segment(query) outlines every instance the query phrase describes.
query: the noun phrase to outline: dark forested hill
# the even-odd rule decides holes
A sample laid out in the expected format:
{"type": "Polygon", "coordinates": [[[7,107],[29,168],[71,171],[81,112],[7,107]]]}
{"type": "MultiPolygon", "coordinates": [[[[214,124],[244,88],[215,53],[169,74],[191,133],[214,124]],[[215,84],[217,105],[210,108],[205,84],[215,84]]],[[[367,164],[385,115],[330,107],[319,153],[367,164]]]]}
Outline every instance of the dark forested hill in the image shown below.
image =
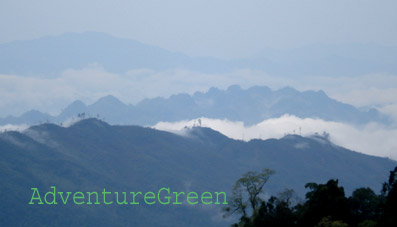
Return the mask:
{"type": "Polygon", "coordinates": [[[255,140],[248,142],[232,140],[217,132],[210,129],[197,127],[186,130],[184,136],[137,126],[113,126],[95,119],[86,119],[66,128],[50,124],[44,124],[32,127],[22,133],[16,132],[5,132],[0,134],[0,224],[16,226],[23,225],[71,226],[84,223],[88,225],[151,226],[224,226],[229,224],[221,218],[220,210],[222,205],[205,206],[201,205],[146,205],[142,206],[118,205],[27,205],[32,195],[31,187],[36,187],[44,192],[48,191],[50,186],[56,186],[58,191],[102,191],[104,187],[109,191],[144,191],[157,190],[162,187],[169,187],[175,191],[225,191],[229,193],[235,181],[246,171],[270,168],[276,171],[265,187],[267,194],[275,194],[286,188],[292,188],[303,198],[305,182],[316,182],[323,183],[332,178],[337,178],[348,194],[357,187],[372,187],[376,192],[380,190],[382,182],[386,180],[389,171],[397,164],[389,159],[370,156],[358,153],[336,146],[321,136],[305,137],[290,135],[281,139],[255,140]]]}

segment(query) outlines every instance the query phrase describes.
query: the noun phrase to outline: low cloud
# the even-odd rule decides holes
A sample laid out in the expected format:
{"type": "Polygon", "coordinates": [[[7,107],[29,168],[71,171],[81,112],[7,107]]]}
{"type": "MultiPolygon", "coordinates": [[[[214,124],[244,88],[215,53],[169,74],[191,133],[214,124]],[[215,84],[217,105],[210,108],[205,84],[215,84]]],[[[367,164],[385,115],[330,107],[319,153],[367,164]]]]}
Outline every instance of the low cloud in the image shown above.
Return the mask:
{"type": "MultiPolygon", "coordinates": [[[[391,116],[394,120],[395,118],[395,122],[393,123],[397,124],[397,103],[391,103],[393,104],[388,104],[383,106],[379,108],[380,112],[383,112],[381,113],[391,116]]],[[[397,93],[396,96],[397,98],[397,93]]]]}
{"type": "MultiPolygon", "coordinates": [[[[280,138],[287,134],[300,134],[304,136],[309,136],[315,133],[322,133],[325,131],[330,133],[330,138],[332,142],[343,147],[359,152],[372,155],[391,158],[397,160],[397,129],[388,127],[377,123],[370,123],[360,127],[342,123],[308,118],[304,119],[289,115],[285,115],[281,117],[265,120],[259,124],[248,127],[241,122],[233,122],[228,120],[201,118],[201,123],[203,127],[208,127],[220,132],[230,138],[247,141],[256,138],[263,139],[276,138],[280,138]]],[[[153,126],[155,129],[181,133],[184,127],[189,126],[198,125],[198,119],[193,120],[176,122],[160,122],[153,126]]]]}
{"type": "Polygon", "coordinates": [[[176,69],[167,71],[158,71],[147,69],[134,70],[122,75],[108,72],[104,70],[98,65],[94,64],[83,69],[77,70],[72,69],[64,71],[60,76],[53,78],[39,78],[0,74],[0,111],[0,116],[13,115],[19,115],[28,110],[34,109],[55,114],[59,113],[65,106],[77,99],[89,104],[106,95],[112,95],[118,98],[125,103],[136,103],[145,98],[166,97],[178,93],[187,93],[191,94],[197,91],[206,91],[212,86],[224,89],[233,84],[239,84],[246,87],[254,85],[254,82],[248,83],[246,81],[257,81],[263,75],[261,80],[265,81],[266,76],[264,74],[254,74],[244,70],[226,74],[205,74],[197,72],[180,69],[176,69]]]}
{"type": "Polygon", "coordinates": [[[17,131],[21,132],[28,128],[30,126],[26,125],[16,125],[6,124],[8,125],[4,125],[0,126],[0,133],[8,131],[17,131]]]}
{"type": "Polygon", "coordinates": [[[0,118],[9,115],[19,115],[31,109],[35,109],[53,114],[57,114],[66,106],[77,99],[89,104],[106,95],[113,95],[126,103],[134,104],[145,98],[166,97],[178,93],[185,93],[192,94],[197,91],[205,92],[211,87],[226,89],[229,85],[238,84],[244,89],[255,85],[265,85],[275,90],[285,86],[291,86],[301,91],[306,90],[323,90],[330,96],[338,100],[360,107],[376,107],[387,114],[397,118],[394,106],[397,105],[397,76],[380,74],[368,75],[353,77],[306,77],[292,78],[270,75],[263,71],[258,71],[247,69],[242,69],[227,73],[219,74],[203,73],[181,69],[177,69],[162,71],[147,69],[132,70],[124,74],[116,74],[105,71],[100,65],[93,64],[81,69],[73,69],[65,70],[60,76],[39,78],[0,74],[0,118]]]}

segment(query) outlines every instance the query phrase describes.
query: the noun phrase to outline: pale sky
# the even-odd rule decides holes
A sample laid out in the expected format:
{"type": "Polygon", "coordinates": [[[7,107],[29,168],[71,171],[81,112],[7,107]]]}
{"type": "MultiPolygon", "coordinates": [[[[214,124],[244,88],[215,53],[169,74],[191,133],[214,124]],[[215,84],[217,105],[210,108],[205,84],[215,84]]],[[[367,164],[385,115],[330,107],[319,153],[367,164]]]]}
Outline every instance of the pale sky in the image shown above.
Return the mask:
{"type": "MultiPolygon", "coordinates": [[[[16,40],[28,40],[49,35],[57,35],[69,32],[97,31],[120,37],[135,39],[142,42],[193,56],[211,56],[229,59],[252,55],[266,48],[286,49],[315,44],[335,44],[368,43],[397,46],[397,1],[391,0],[241,0],[157,0],[124,1],[72,0],[65,1],[47,0],[0,0],[0,44],[16,40]]],[[[118,75],[96,67],[88,67],[66,70],[55,78],[26,78],[21,75],[0,75],[0,117],[10,114],[18,115],[30,109],[36,109],[46,112],[57,113],[68,104],[77,99],[90,103],[105,95],[112,94],[127,103],[135,103],[143,99],[185,92],[205,91],[211,87],[225,88],[230,85],[237,84],[246,87],[257,85],[265,85],[275,89],[285,86],[291,86],[300,90],[321,89],[335,99],[360,107],[376,106],[397,118],[396,75],[365,75],[355,78],[308,77],[296,79],[270,75],[263,71],[238,71],[220,75],[202,74],[192,71],[174,70],[163,72],[147,69],[134,71],[126,75],[118,75]]]]}
{"type": "Polygon", "coordinates": [[[117,0],[107,1],[89,0],[85,1],[79,0],[58,1],[54,0],[0,0],[0,43],[16,40],[23,40],[41,37],[47,35],[55,35],[67,32],[100,31],[120,37],[137,39],[142,42],[185,53],[194,56],[211,56],[225,58],[245,57],[268,47],[282,49],[298,47],[311,44],[324,43],[328,44],[351,43],[373,43],[387,45],[397,45],[397,1],[393,0],[244,0],[166,0],[151,0],[129,1],[117,0]]]}
{"type": "MultiPolygon", "coordinates": [[[[118,37],[134,39],[144,43],[194,56],[209,56],[227,59],[248,57],[257,53],[266,48],[289,49],[315,44],[344,44],[361,43],[380,44],[386,46],[397,46],[397,0],[198,0],[105,0],[70,0],[66,1],[50,0],[0,0],[0,44],[16,40],[28,40],[50,35],[59,35],[63,33],[93,31],[106,33],[118,37]]],[[[378,74],[355,77],[302,77],[298,79],[270,75],[263,71],[244,69],[224,74],[208,74],[178,69],[163,71],[158,71],[151,69],[137,69],[121,75],[105,71],[100,65],[74,69],[67,69],[57,77],[26,77],[22,75],[0,75],[0,118],[9,115],[19,115],[31,109],[35,109],[53,114],[57,114],[72,101],[79,99],[89,104],[106,95],[114,95],[126,103],[136,103],[144,98],[163,97],[182,92],[192,93],[196,91],[205,91],[212,86],[224,89],[231,84],[238,84],[245,88],[255,85],[266,85],[274,89],[291,85],[299,90],[322,89],[330,96],[344,102],[360,107],[376,106],[380,111],[393,117],[395,123],[391,126],[369,124],[359,128],[335,122],[325,122],[320,119],[298,119],[292,116],[266,121],[252,128],[244,127],[241,123],[213,120],[211,126],[222,132],[236,133],[227,136],[238,137],[243,132],[252,138],[263,137],[263,128],[270,130],[267,123],[275,121],[282,133],[302,126],[309,135],[314,130],[325,130],[329,132],[336,143],[364,153],[395,158],[397,127],[397,75],[378,74]]],[[[273,130],[267,137],[277,137],[281,133],[273,130]]],[[[166,127],[174,127],[172,123],[166,127]]]]}

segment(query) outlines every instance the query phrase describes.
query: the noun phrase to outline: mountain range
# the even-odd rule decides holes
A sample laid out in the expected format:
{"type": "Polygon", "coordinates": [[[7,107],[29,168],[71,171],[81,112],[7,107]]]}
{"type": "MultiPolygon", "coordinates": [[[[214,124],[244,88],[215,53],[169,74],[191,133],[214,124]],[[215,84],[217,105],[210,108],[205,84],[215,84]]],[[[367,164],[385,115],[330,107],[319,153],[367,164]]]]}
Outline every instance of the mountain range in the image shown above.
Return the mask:
{"type": "Polygon", "coordinates": [[[58,116],[54,116],[34,110],[25,113],[18,117],[11,116],[0,119],[0,125],[13,124],[26,124],[30,125],[48,122],[60,123],[78,116],[87,116],[100,117],[110,123],[116,124],[153,125],[161,121],[166,121],[170,122],[195,119],[202,117],[222,119],[227,119],[233,121],[241,121],[248,125],[256,124],[270,118],[275,118],[288,114],[303,118],[319,118],[325,120],[357,124],[367,123],[372,121],[385,123],[389,121],[388,117],[380,114],[376,109],[360,110],[351,105],[340,102],[329,97],[322,91],[305,91],[301,92],[289,87],[282,88],[274,91],[265,86],[255,86],[244,90],[235,84],[224,91],[213,87],[206,92],[197,92],[192,95],[186,94],[173,95],[168,98],[161,98],[145,99],[135,105],[126,105],[113,96],[104,96],[91,105],[87,105],[77,100],[65,108],[58,116]]]}
{"type": "Polygon", "coordinates": [[[202,72],[227,72],[237,69],[245,69],[262,70],[272,75],[293,76],[352,76],[375,73],[382,73],[397,74],[397,67],[394,61],[397,57],[397,47],[368,44],[313,45],[289,50],[283,50],[265,49],[250,57],[230,60],[225,60],[208,57],[191,57],[181,53],[177,53],[130,39],[117,38],[103,33],[95,32],[85,32],[83,33],[68,33],[56,36],[48,36],[32,40],[16,41],[0,44],[0,73],[7,74],[16,74],[30,76],[36,76],[53,77],[67,69],[79,69],[94,63],[100,65],[107,71],[119,73],[124,73],[130,70],[146,68],[158,70],[164,70],[178,68],[182,68],[202,72]]]}
{"type": "Polygon", "coordinates": [[[231,223],[221,218],[220,210],[222,206],[164,206],[158,205],[137,207],[131,206],[109,206],[61,205],[53,206],[27,205],[33,193],[30,188],[36,187],[43,191],[54,185],[61,191],[100,191],[105,188],[109,191],[147,191],[169,186],[177,191],[224,191],[230,194],[233,184],[244,172],[269,168],[276,171],[264,188],[268,195],[275,194],[287,188],[294,189],[302,199],[305,192],[304,185],[308,182],[324,183],[331,178],[337,178],[348,194],[357,187],[370,187],[377,193],[396,162],[389,159],[371,156],[351,151],[336,145],[321,136],[303,137],[296,135],[288,135],[280,139],[254,140],[247,142],[234,140],[208,128],[196,127],[186,129],[181,135],[138,126],[113,126],[101,120],[90,118],[76,123],[66,128],[51,124],[43,124],[31,127],[23,132],[8,131],[0,134],[0,176],[2,180],[0,187],[0,213],[0,223],[9,226],[38,225],[59,226],[84,225],[157,226],[225,226],[231,223]]]}

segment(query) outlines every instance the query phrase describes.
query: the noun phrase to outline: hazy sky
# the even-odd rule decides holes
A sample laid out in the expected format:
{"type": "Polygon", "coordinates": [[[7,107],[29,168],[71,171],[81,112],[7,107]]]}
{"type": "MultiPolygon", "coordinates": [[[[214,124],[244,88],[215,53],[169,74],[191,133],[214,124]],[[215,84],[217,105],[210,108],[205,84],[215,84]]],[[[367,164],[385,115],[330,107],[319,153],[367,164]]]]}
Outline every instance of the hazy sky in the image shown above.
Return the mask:
{"type": "MultiPolygon", "coordinates": [[[[170,50],[177,51],[193,56],[210,56],[228,59],[248,56],[259,52],[265,48],[287,49],[314,44],[336,44],[369,43],[397,46],[397,0],[210,0],[152,0],[126,1],[70,0],[66,1],[46,0],[0,0],[0,44],[16,40],[25,40],[70,32],[94,31],[107,33],[119,37],[130,38],[170,50]]],[[[397,76],[379,73],[354,77],[299,77],[299,79],[270,75],[265,72],[246,69],[223,74],[209,74],[177,69],[162,71],[150,69],[139,69],[120,74],[108,72],[99,65],[94,65],[81,68],[67,69],[57,77],[42,78],[0,74],[0,118],[9,114],[18,115],[30,109],[35,109],[56,114],[68,104],[77,99],[90,103],[105,95],[112,94],[127,103],[135,103],[144,98],[169,95],[182,92],[192,93],[199,90],[205,91],[212,86],[224,88],[232,84],[238,84],[245,88],[254,85],[265,85],[274,88],[292,86],[300,90],[313,89],[322,89],[332,97],[359,107],[376,106],[382,112],[393,116],[394,124],[390,126],[370,124],[359,127],[333,122],[326,122],[320,119],[301,119],[291,116],[284,116],[278,119],[269,119],[252,127],[246,127],[240,122],[229,122],[225,120],[206,119],[207,126],[212,127],[234,138],[239,138],[243,132],[247,139],[261,137],[265,138],[278,137],[299,127],[305,128],[307,134],[323,130],[329,131],[334,142],[352,149],[369,154],[392,157],[397,159],[395,138],[397,134],[397,76]]],[[[165,123],[156,126],[165,129],[173,129],[184,126],[186,122],[180,123],[165,123]]]]}
{"type": "Polygon", "coordinates": [[[18,39],[29,39],[68,32],[99,31],[122,37],[134,38],[142,42],[156,45],[170,50],[179,51],[195,56],[202,55],[227,58],[247,56],[267,47],[280,48],[289,48],[316,43],[375,43],[387,45],[397,45],[397,1],[393,0],[284,0],[208,0],[159,0],[123,1],[119,0],[105,1],[89,0],[85,1],[79,0],[58,1],[54,0],[0,0],[0,43],[7,42],[18,39]]]}
{"type": "MultiPolygon", "coordinates": [[[[397,1],[393,0],[272,0],[218,0],[206,1],[184,0],[100,1],[88,0],[84,1],[28,0],[0,0],[0,43],[23,39],[24,40],[69,32],[99,31],[121,37],[131,38],[168,49],[196,56],[203,55],[227,58],[242,57],[256,53],[267,47],[284,49],[319,43],[333,44],[340,43],[374,43],[386,45],[397,45],[397,1]]],[[[181,92],[204,91],[212,86],[223,88],[232,84],[238,84],[244,87],[255,85],[265,85],[275,88],[286,86],[292,86],[301,90],[310,89],[322,89],[335,98],[359,106],[383,105],[385,111],[396,115],[397,105],[397,90],[394,76],[367,76],[359,79],[339,78],[301,78],[294,80],[268,75],[264,72],[235,72],[225,75],[199,75],[195,72],[177,71],[162,72],[152,71],[138,71],[128,75],[115,75],[101,68],[66,69],[60,77],[47,79],[33,78],[27,79],[19,75],[0,75],[0,94],[4,98],[0,100],[1,115],[8,114],[20,114],[31,108],[57,113],[65,105],[76,99],[91,102],[104,95],[111,94],[130,104],[147,97],[166,96],[181,92]],[[48,96],[48,89],[36,89],[41,87],[51,87],[52,95],[48,96]],[[132,89],[122,89],[127,85],[133,89],[133,95],[127,92],[132,89]]]]}
{"type": "MultiPolygon", "coordinates": [[[[272,0],[239,0],[196,1],[190,0],[98,1],[89,0],[85,1],[59,1],[51,0],[21,1],[0,0],[0,43],[23,39],[24,40],[70,32],[98,31],[121,37],[131,38],[171,50],[183,52],[195,56],[205,55],[225,58],[242,57],[256,53],[267,47],[284,49],[313,44],[372,43],[397,46],[397,1],[393,0],[272,0]]],[[[211,86],[225,88],[233,83],[246,87],[256,85],[265,85],[275,89],[285,86],[291,86],[300,90],[315,89],[322,89],[333,98],[361,107],[375,106],[397,118],[397,100],[396,75],[365,75],[355,78],[310,77],[295,79],[269,75],[264,71],[238,71],[227,74],[214,75],[182,70],[158,71],[150,69],[135,70],[125,75],[113,74],[100,67],[88,67],[66,70],[57,78],[26,78],[20,75],[0,75],[0,117],[10,114],[18,115],[30,109],[37,109],[48,112],[57,113],[68,104],[77,99],[90,103],[105,95],[112,94],[127,103],[135,103],[144,98],[169,95],[182,92],[206,91],[211,86]]]]}

